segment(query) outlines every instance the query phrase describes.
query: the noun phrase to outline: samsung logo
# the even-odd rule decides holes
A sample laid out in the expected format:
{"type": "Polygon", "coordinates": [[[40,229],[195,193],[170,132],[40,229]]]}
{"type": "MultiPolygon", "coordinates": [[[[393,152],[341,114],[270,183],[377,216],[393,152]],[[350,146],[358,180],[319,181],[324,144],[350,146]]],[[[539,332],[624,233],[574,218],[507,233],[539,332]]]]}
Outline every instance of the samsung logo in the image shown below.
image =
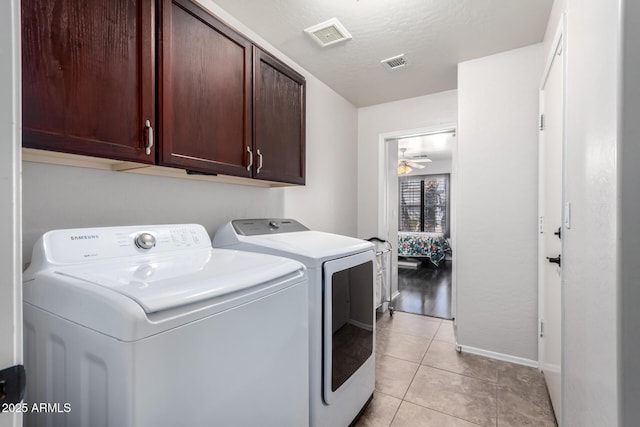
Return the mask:
{"type": "Polygon", "coordinates": [[[70,238],[72,241],[83,240],[89,240],[98,239],[99,237],[99,235],[78,235],[76,236],[70,236],[70,238]]]}

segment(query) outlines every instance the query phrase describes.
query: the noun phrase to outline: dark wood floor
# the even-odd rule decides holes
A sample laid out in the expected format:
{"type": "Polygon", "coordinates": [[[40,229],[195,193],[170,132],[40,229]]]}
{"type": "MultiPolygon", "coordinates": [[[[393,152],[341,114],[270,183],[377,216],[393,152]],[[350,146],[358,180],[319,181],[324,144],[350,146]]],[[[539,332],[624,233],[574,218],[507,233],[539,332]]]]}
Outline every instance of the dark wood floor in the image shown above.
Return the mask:
{"type": "Polygon", "coordinates": [[[416,269],[398,268],[398,287],[399,295],[392,302],[394,309],[400,311],[447,319],[451,319],[451,285],[452,281],[451,262],[446,260],[437,268],[428,262],[424,262],[416,269]]]}

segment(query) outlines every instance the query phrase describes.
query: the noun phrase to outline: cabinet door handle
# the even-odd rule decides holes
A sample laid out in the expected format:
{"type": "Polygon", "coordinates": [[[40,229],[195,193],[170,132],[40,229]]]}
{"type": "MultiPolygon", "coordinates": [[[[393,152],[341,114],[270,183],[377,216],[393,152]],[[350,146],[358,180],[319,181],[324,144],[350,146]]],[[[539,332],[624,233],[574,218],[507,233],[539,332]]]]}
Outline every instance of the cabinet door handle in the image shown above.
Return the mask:
{"type": "Polygon", "coordinates": [[[246,148],[246,149],[249,155],[249,161],[247,166],[246,169],[250,172],[253,165],[253,155],[252,151],[248,145],[246,148]]]}
{"type": "Polygon", "coordinates": [[[148,155],[152,154],[151,153],[151,149],[153,145],[154,141],[153,129],[151,125],[149,120],[146,120],[145,127],[147,129],[148,139],[147,143],[145,147],[145,153],[148,155]]]}
{"type": "Polygon", "coordinates": [[[555,263],[559,265],[557,266],[561,266],[561,255],[556,256],[558,257],[546,257],[549,263],[555,263]]]}
{"type": "Polygon", "coordinates": [[[257,149],[258,160],[258,167],[256,173],[259,173],[263,166],[263,156],[259,149],[257,149]]]}

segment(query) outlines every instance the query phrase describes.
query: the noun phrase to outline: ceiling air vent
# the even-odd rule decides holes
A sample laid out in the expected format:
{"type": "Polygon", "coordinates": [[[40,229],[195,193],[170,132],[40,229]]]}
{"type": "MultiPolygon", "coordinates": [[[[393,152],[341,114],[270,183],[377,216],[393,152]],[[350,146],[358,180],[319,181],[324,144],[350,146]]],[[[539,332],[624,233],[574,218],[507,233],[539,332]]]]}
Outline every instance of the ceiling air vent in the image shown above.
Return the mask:
{"type": "Polygon", "coordinates": [[[382,60],[381,63],[382,64],[389,69],[393,70],[396,69],[401,68],[408,65],[408,62],[405,55],[401,54],[393,57],[382,60]]]}
{"type": "Polygon", "coordinates": [[[324,47],[347,40],[352,39],[351,35],[341,23],[339,22],[337,18],[332,18],[324,22],[303,30],[321,46],[324,47]]]}

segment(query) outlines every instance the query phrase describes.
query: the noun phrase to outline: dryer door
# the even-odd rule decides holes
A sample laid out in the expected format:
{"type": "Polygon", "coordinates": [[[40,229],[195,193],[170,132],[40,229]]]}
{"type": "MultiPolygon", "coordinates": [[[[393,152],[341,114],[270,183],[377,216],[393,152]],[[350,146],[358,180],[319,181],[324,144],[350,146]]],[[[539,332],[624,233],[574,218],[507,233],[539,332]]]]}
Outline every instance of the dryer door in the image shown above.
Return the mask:
{"type": "Polygon", "coordinates": [[[323,267],[323,398],[327,405],[340,398],[341,390],[348,387],[349,382],[356,380],[358,370],[373,356],[374,340],[374,254],[372,250],[363,253],[325,262],[323,267]]]}

